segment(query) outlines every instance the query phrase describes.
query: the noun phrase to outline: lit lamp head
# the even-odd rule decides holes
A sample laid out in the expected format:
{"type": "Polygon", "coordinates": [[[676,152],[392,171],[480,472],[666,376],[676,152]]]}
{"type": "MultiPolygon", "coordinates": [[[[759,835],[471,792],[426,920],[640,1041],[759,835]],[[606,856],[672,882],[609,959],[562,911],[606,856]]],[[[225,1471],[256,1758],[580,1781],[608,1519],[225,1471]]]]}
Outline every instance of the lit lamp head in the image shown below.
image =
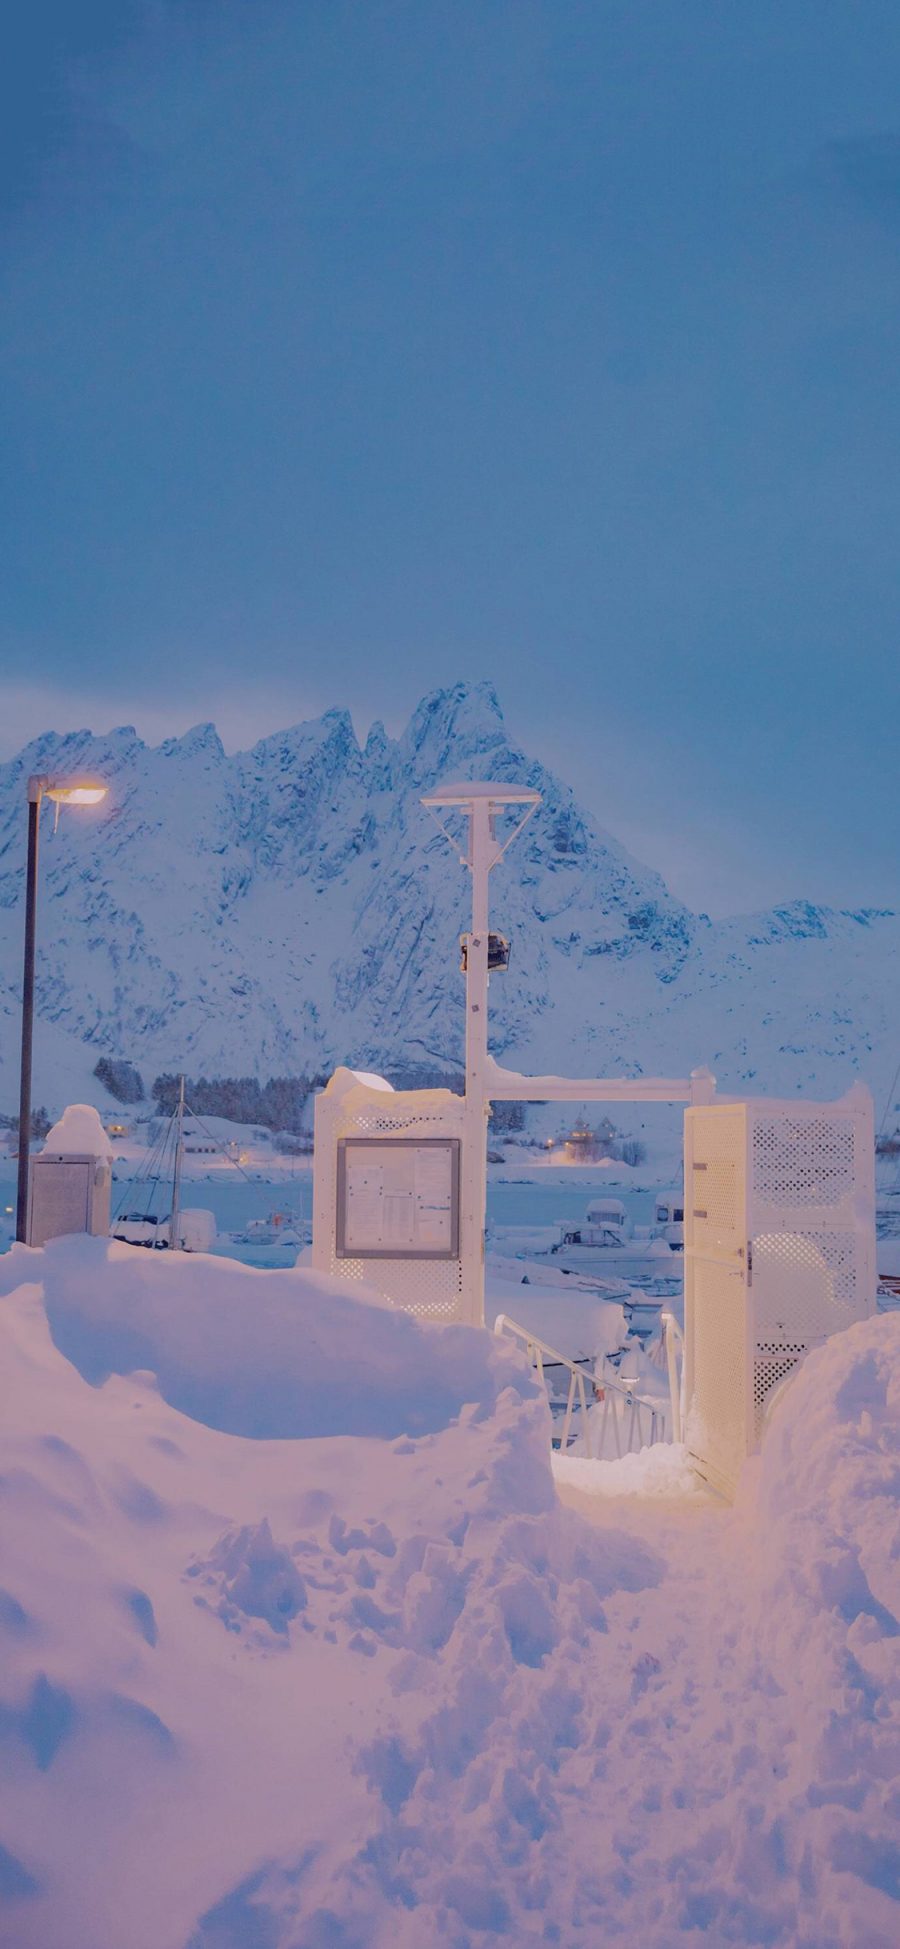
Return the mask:
{"type": "Polygon", "coordinates": [[[51,783],[47,786],[45,795],[54,802],[75,805],[92,805],[100,802],[107,796],[108,786],[85,782],[83,783],[59,784],[51,783]]]}
{"type": "Polygon", "coordinates": [[[100,803],[107,795],[108,787],[94,780],[77,778],[67,780],[53,778],[43,774],[31,776],[28,781],[28,801],[40,807],[42,800],[46,797],[54,803],[54,831],[57,825],[61,805],[90,806],[100,803]]]}

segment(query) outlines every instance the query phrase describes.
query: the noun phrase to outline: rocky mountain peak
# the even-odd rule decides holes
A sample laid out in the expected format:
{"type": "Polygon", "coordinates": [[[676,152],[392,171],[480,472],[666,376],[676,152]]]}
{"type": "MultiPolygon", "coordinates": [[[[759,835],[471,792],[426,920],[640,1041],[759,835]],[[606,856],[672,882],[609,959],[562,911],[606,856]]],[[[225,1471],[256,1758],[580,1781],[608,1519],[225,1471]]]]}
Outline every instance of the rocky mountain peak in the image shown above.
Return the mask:
{"type": "Polygon", "coordinates": [[[726,1086],[837,1092],[859,1072],[874,1078],[893,1061],[892,959],[900,946],[897,919],[891,915],[835,916],[800,901],[749,921],[699,921],[579,805],[569,787],[511,742],[493,685],[463,682],[428,693],[396,740],[374,723],[361,751],[349,712],[336,708],[229,757],[208,723],[150,749],[126,726],[105,736],[48,733],[0,769],[0,1011],[12,1027],[0,1045],[3,1109],[15,1100],[16,989],[21,951],[25,776],[32,770],[90,769],[111,782],[109,802],[89,817],[67,816],[44,846],[38,971],[39,1047],[69,1050],[74,1074],[105,1052],[129,1058],[150,1075],[182,1065],[193,1074],[299,1074],[345,1061],[395,1072],[415,1063],[453,1069],[462,1058],[463,1016],[457,940],[468,918],[469,879],[418,801],[440,779],[491,777],[528,783],[543,795],[538,812],[492,879],[492,916],[513,941],[510,970],[491,984],[491,1045],[519,1067],[584,1074],[682,1072],[706,1060],[726,1086]]]}

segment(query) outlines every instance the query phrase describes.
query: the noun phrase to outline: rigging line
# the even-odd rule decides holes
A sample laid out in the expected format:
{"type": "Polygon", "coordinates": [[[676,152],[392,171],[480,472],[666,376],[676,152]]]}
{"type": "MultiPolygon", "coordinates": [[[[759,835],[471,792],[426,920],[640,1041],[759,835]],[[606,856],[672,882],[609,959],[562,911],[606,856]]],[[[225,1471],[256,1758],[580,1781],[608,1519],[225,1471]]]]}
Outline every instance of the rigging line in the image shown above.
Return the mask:
{"type": "Polygon", "coordinates": [[[134,1182],[140,1184],[152,1179],[155,1183],[162,1174],[162,1167],[165,1159],[171,1127],[171,1119],[164,1126],[145,1155],[143,1166],[136,1175],[134,1182]]]}
{"type": "Polygon", "coordinates": [[[899,1059],[887,1097],[881,1124],[877,1134],[876,1142],[883,1135],[890,1111],[895,1090],[900,1074],[900,1061],[899,1059]]]}
{"type": "Polygon", "coordinates": [[[129,1205],[134,1206],[138,1201],[152,1208],[159,1179],[159,1174],[155,1173],[151,1180],[147,1175],[141,1175],[125,1180],[121,1186],[113,1215],[114,1220],[118,1221],[124,1216],[129,1205]],[[152,1188],[148,1193],[146,1188],[149,1182],[152,1188]]]}
{"type": "Polygon", "coordinates": [[[218,1148],[225,1159],[245,1178],[247,1182],[259,1188],[260,1180],[251,1176],[235,1158],[231,1157],[215,1133],[211,1131],[201,1116],[186,1103],[185,1108],[187,1113],[191,1115],[200,1126],[201,1130],[208,1136],[213,1144],[218,1148]]]}
{"type": "Polygon", "coordinates": [[[123,1208],[140,1188],[150,1174],[151,1169],[160,1141],[158,1135],[152,1145],[146,1148],[142,1162],[138,1170],[121,1182],[113,1218],[119,1218],[122,1214],[123,1208]]]}
{"type": "Polygon", "coordinates": [[[156,1182],[160,1178],[168,1149],[173,1120],[169,1119],[157,1137],[155,1145],[146,1162],[146,1167],[140,1175],[142,1181],[146,1179],[152,1179],[156,1182]]]}
{"type": "Polygon", "coordinates": [[[151,1145],[147,1147],[141,1167],[134,1176],[124,1181],[114,1214],[114,1220],[122,1216],[124,1206],[141,1187],[152,1182],[153,1189],[148,1202],[152,1205],[161,1178],[175,1119],[174,1112],[151,1145]]]}

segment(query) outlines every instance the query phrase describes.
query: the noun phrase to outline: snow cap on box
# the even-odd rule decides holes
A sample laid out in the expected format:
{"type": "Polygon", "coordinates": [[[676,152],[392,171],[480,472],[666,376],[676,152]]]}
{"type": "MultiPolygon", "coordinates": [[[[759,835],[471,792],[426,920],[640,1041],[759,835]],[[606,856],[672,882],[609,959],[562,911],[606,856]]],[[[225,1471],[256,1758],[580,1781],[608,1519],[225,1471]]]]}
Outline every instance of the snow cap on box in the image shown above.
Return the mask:
{"type": "Polygon", "coordinates": [[[353,1089],[361,1087],[393,1093],[393,1087],[385,1078],[373,1073],[354,1070],[345,1065],[337,1065],[325,1087],[325,1093],[334,1096],[343,1096],[353,1089]]]}
{"type": "Polygon", "coordinates": [[[61,1118],[49,1130],[43,1149],[50,1153],[77,1156],[90,1155],[111,1163],[113,1154],[110,1139],[102,1124],[98,1111],[92,1106],[80,1104],[66,1106],[61,1118]]]}

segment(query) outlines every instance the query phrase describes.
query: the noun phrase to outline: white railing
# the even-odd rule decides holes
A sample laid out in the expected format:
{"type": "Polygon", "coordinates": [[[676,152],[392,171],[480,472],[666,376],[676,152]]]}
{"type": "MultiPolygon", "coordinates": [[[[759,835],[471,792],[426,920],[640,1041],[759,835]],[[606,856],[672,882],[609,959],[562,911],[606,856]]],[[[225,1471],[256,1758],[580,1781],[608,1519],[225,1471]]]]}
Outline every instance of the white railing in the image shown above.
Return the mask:
{"type": "Polygon", "coordinates": [[[598,1399],[594,1414],[589,1421],[590,1434],[585,1453],[604,1459],[620,1459],[624,1454],[635,1452],[655,1443],[669,1440],[667,1403],[656,1398],[639,1395],[632,1383],[605,1374],[595,1384],[598,1399]]]}
{"type": "Polygon", "coordinates": [[[576,1399],[581,1412],[582,1435],[587,1445],[590,1437],[584,1369],[506,1315],[501,1313],[495,1319],[494,1332],[498,1335],[506,1334],[522,1344],[531,1363],[544,1386],[552,1412],[553,1400],[545,1367],[559,1367],[570,1374],[560,1446],[563,1451],[568,1447],[576,1399]]]}
{"type": "Polygon", "coordinates": [[[581,1413],[580,1433],[584,1455],[590,1459],[610,1459],[610,1448],[615,1459],[659,1441],[670,1440],[669,1423],[680,1428],[680,1414],[677,1419],[663,1401],[638,1394],[633,1384],[607,1372],[600,1378],[588,1372],[592,1411],[589,1416],[585,1369],[505,1314],[499,1314],[493,1331],[513,1337],[520,1343],[545,1388],[551,1408],[561,1405],[561,1396],[552,1396],[548,1371],[558,1367],[569,1375],[559,1447],[563,1454],[578,1435],[573,1435],[573,1422],[576,1405],[581,1413]]]}
{"type": "Polygon", "coordinates": [[[683,1433],[682,1418],[681,1377],[678,1368],[678,1354],[680,1349],[683,1371],[684,1339],[677,1322],[670,1312],[664,1311],[661,1318],[662,1332],[662,1345],[664,1349],[669,1386],[672,1438],[673,1442],[681,1442],[683,1433]]]}

